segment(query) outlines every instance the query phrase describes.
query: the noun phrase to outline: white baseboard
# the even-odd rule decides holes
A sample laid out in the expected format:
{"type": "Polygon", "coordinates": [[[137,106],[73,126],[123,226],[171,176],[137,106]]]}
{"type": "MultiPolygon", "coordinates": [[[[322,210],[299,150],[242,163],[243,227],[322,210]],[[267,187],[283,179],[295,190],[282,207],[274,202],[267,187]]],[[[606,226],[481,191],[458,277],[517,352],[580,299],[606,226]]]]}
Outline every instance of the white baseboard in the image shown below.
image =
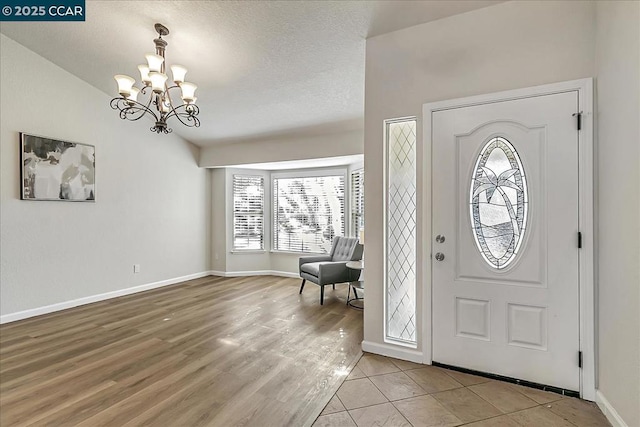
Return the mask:
{"type": "Polygon", "coordinates": [[[208,272],[210,273],[208,274],[215,276],[226,277],[226,272],[214,270],[212,270],[208,272]]]}
{"type": "Polygon", "coordinates": [[[300,278],[299,273],[294,273],[281,271],[271,270],[244,271],[230,271],[232,272],[216,271],[213,270],[209,272],[212,275],[224,277],[233,277],[256,276],[261,276],[268,275],[284,277],[296,278],[300,278]]]}
{"type": "Polygon", "coordinates": [[[424,358],[423,353],[414,349],[401,347],[388,344],[372,343],[374,342],[362,341],[362,350],[367,352],[409,361],[416,363],[423,364],[424,358]]]}
{"type": "Polygon", "coordinates": [[[0,316],[0,324],[4,324],[71,308],[122,296],[133,294],[194,279],[208,276],[214,273],[208,271],[183,276],[151,283],[118,290],[54,304],[50,305],[8,314],[0,316]]]}
{"type": "Polygon", "coordinates": [[[629,427],[615,409],[606,398],[599,390],[596,390],[596,402],[598,406],[601,410],[607,419],[612,425],[614,427],[629,427]]]}

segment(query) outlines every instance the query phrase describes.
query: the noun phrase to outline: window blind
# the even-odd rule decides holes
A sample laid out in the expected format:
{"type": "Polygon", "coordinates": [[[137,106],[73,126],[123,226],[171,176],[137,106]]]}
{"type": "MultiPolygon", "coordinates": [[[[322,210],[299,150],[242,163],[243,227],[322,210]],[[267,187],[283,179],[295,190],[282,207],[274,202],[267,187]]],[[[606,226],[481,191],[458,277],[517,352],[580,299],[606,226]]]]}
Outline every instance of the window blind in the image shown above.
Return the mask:
{"type": "Polygon", "coordinates": [[[351,175],[351,232],[352,236],[357,237],[359,236],[359,232],[364,226],[364,169],[360,169],[352,172],[351,175]]]}
{"type": "Polygon", "coordinates": [[[233,250],[264,250],[264,178],[261,176],[233,175],[233,250]]]}
{"type": "Polygon", "coordinates": [[[344,235],[345,223],[345,180],[343,175],[331,176],[282,178],[273,178],[273,246],[275,250],[300,252],[323,253],[329,253],[334,236],[344,235]]]}

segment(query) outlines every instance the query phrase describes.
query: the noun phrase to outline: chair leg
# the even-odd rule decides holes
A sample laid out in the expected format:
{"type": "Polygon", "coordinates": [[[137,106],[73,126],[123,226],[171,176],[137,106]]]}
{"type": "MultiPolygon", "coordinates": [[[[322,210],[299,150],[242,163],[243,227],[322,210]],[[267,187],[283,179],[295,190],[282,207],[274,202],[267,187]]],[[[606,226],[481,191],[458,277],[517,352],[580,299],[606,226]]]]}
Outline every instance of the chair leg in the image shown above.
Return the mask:
{"type": "Polygon", "coordinates": [[[353,289],[356,300],[357,299],[359,298],[357,293],[356,288],[353,289]]]}
{"type": "Polygon", "coordinates": [[[323,305],[324,295],[324,285],[321,285],[320,302],[321,305],[323,305]]]}
{"type": "Polygon", "coordinates": [[[301,285],[300,289],[299,294],[302,294],[303,290],[306,280],[307,279],[303,279],[301,285]]]}
{"type": "Polygon", "coordinates": [[[349,303],[351,288],[351,284],[349,284],[348,287],[348,294],[346,302],[346,305],[350,304],[349,303]]]}
{"type": "Polygon", "coordinates": [[[333,290],[335,290],[335,284],[331,285],[333,286],[333,290]]]}

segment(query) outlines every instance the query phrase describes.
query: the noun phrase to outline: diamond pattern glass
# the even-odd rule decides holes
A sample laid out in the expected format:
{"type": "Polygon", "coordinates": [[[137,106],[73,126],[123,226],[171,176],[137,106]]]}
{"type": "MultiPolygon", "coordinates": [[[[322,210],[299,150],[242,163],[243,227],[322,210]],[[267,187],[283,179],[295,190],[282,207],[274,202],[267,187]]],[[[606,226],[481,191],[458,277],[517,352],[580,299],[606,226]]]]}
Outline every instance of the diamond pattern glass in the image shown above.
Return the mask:
{"type": "Polygon", "coordinates": [[[405,121],[387,122],[387,170],[386,243],[386,276],[385,284],[386,300],[385,315],[387,340],[416,344],[416,121],[412,119],[405,121]]]}

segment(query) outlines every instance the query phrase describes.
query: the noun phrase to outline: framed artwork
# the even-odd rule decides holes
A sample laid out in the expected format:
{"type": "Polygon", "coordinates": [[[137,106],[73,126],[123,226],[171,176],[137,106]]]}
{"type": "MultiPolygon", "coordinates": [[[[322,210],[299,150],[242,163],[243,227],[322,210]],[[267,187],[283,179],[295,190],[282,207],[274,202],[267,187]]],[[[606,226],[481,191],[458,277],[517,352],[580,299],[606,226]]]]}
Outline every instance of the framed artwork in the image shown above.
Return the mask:
{"type": "Polygon", "coordinates": [[[95,202],[95,146],[86,144],[75,143],[21,133],[21,200],[73,201],[78,202],[95,202]]]}

